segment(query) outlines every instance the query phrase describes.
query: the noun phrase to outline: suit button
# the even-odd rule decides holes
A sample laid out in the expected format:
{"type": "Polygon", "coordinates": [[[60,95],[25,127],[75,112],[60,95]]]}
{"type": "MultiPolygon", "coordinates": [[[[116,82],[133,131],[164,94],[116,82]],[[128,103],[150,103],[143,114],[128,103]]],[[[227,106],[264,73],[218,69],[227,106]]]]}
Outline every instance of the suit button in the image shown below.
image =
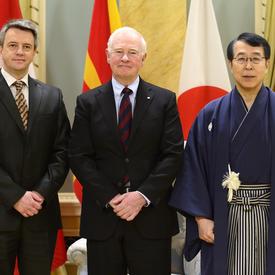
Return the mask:
{"type": "Polygon", "coordinates": [[[129,163],[130,162],[129,158],[125,158],[125,163],[129,163]]]}

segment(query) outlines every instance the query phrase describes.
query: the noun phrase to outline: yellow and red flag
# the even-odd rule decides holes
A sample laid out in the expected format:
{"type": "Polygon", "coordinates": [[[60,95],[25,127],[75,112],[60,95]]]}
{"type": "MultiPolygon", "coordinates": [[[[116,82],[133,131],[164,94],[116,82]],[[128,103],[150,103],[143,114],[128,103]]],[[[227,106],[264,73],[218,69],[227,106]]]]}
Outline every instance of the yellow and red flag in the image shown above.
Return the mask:
{"type": "MultiPolygon", "coordinates": [[[[83,85],[83,92],[96,87],[106,82],[111,79],[111,71],[106,59],[106,55],[105,51],[107,47],[107,42],[110,35],[113,31],[120,27],[121,27],[121,23],[117,5],[116,0],[95,0],[94,3],[93,11],[90,29],[90,34],[86,56],[85,63],[83,85]]],[[[82,199],[82,187],[76,178],[74,181],[74,191],[77,197],[81,201],[82,199]]]]}

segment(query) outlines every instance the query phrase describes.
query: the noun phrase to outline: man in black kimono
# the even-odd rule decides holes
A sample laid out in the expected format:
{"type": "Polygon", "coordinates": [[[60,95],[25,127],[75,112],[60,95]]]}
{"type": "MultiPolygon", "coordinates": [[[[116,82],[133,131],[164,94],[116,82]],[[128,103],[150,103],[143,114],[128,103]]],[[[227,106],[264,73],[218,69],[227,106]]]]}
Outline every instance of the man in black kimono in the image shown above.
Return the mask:
{"type": "Polygon", "coordinates": [[[170,204],[180,210],[187,218],[187,229],[185,253],[186,260],[191,260],[201,249],[201,275],[269,275],[274,274],[275,262],[272,257],[275,253],[275,204],[270,202],[270,197],[274,197],[275,171],[275,163],[273,153],[275,149],[275,94],[262,84],[269,65],[270,53],[270,46],[264,38],[252,33],[243,33],[228,45],[227,54],[230,68],[236,82],[234,89],[227,95],[208,104],[199,114],[190,132],[184,158],[183,167],[175,185],[170,204]]]}

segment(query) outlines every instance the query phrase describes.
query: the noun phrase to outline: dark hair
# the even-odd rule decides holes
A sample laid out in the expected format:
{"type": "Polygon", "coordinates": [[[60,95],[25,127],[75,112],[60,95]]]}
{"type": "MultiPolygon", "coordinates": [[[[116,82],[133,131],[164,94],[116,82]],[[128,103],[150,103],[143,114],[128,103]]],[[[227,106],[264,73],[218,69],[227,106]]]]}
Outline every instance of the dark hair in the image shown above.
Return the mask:
{"type": "Polygon", "coordinates": [[[3,46],[5,38],[5,36],[7,32],[10,28],[14,28],[19,29],[26,31],[30,31],[33,35],[34,39],[34,48],[36,49],[38,45],[38,37],[36,25],[31,21],[26,19],[14,19],[16,20],[11,20],[6,23],[2,28],[0,32],[0,46],[3,46]]]}
{"type": "Polygon", "coordinates": [[[251,33],[245,32],[241,34],[235,39],[230,42],[227,48],[227,57],[229,61],[232,61],[234,57],[234,46],[237,41],[242,41],[247,44],[253,47],[262,47],[264,50],[264,56],[266,60],[270,59],[270,55],[271,49],[270,51],[270,46],[266,39],[261,36],[254,33],[251,33]]]}

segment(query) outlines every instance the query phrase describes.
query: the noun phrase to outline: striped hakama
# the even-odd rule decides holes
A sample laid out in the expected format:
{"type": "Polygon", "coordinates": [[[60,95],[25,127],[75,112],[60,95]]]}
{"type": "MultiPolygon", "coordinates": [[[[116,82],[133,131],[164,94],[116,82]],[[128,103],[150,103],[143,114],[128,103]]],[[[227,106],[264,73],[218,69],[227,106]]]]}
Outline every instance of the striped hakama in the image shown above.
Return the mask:
{"type": "Polygon", "coordinates": [[[266,267],[266,257],[268,237],[269,207],[270,205],[271,189],[269,184],[262,184],[260,185],[241,185],[237,192],[234,192],[233,198],[229,205],[228,230],[228,275],[265,275],[266,267]]]}

